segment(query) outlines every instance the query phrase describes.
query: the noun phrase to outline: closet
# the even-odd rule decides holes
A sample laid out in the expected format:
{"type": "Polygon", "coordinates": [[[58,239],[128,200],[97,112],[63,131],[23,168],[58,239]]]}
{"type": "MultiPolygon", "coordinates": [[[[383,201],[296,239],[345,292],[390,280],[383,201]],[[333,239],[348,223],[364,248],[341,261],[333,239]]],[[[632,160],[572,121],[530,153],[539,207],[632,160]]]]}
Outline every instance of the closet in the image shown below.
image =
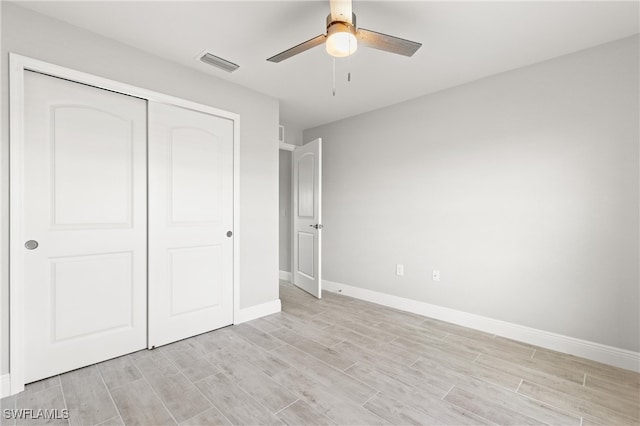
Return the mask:
{"type": "Polygon", "coordinates": [[[24,384],[145,348],[156,347],[233,323],[234,183],[234,117],[219,116],[26,70],[23,83],[23,131],[20,170],[12,157],[11,179],[17,179],[11,195],[12,213],[20,213],[11,223],[20,229],[11,235],[23,238],[11,243],[12,266],[22,269],[11,278],[19,277],[24,295],[23,327],[24,384]]]}

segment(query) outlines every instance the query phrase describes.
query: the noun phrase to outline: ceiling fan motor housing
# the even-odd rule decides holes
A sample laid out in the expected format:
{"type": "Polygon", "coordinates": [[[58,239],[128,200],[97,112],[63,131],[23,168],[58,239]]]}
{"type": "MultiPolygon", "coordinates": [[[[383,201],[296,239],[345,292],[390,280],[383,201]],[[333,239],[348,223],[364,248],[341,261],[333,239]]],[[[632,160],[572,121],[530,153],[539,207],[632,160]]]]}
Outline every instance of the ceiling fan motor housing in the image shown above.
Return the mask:
{"type": "Polygon", "coordinates": [[[327,31],[331,25],[335,23],[347,23],[351,25],[354,29],[355,32],[356,24],[356,15],[352,12],[351,22],[338,20],[332,20],[331,14],[327,15],[326,21],[327,31]]]}

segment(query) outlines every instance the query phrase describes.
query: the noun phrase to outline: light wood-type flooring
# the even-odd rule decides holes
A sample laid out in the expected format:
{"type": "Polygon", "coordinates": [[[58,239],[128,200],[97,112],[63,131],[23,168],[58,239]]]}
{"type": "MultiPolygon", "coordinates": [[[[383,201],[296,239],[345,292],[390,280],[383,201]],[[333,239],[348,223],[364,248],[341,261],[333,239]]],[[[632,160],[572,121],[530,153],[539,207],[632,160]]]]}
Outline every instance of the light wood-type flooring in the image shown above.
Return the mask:
{"type": "MultiPolygon", "coordinates": [[[[640,375],[635,373],[435,320],[326,292],[320,301],[283,281],[279,288],[284,312],[235,326],[231,326],[150,351],[138,352],[28,385],[24,393],[2,400],[2,425],[17,423],[7,417],[7,409],[68,409],[70,418],[51,422],[55,424],[92,425],[236,424],[345,425],[410,424],[609,425],[639,425],[640,375]]],[[[41,424],[46,422],[18,420],[17,424],[41,424]]]]}

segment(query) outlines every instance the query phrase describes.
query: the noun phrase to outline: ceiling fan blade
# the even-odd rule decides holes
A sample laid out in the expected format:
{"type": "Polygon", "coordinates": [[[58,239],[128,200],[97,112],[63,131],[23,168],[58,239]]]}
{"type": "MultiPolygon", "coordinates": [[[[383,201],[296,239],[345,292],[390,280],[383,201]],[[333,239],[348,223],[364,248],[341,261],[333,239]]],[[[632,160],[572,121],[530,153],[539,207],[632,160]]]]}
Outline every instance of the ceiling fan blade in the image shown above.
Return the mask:
{"type": "Polygon", "coordinates": [[[324,43],[326,39],[326,35],[322,34],[315,37],[280,53],[273,56],[267,59],[267,61],[278,63],[282,61],[305,51],[324,43]]]}
{"type": "Polygon", "coordinates": [[[352,19],[352,0],[330,0],[331,20],[334,21],[348,22],[353,24],[352,19]]]}
{"type": "Polygon", "coordinates": [[[398,54],[411,57],[423,44],[416,42],[365,29],[361,28],[356,31],[356,36],[359,42],[365,46],[398,54]]]}

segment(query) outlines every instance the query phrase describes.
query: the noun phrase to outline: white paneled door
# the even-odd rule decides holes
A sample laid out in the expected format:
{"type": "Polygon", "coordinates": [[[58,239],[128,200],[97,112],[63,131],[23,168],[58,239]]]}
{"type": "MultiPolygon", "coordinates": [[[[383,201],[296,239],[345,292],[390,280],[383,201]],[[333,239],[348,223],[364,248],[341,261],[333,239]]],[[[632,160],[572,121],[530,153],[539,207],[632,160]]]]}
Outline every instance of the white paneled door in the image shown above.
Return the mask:
{"type": "Polygon", "coordinates": [[[150,136],[149,157],[149,348],[154,347],[225,326],[233,323],[233,121],[228,119],[169,105],[149,102],[149,128],[150,136]]]}
{"type": "Polygon", "coordinates": [[[147,261],[146,254],[147,223],[146,186],[146,101],[136,98],[32,72],[25,72],[24,112],[26,125],[24,132],[24,167],[23,219],[25,241],[21,242],[24,260],[25,329],[25,382],[30,382],[144,348],[146,344],[147,261]]]}
{"type": "Polygon", "coordinates": [[[321,298],[321,236],[322,232],[321,211],[321,150],[322,142],[320,138],[295,149],[292,156],[293,165],[293,268],[292,280],[294,284],[318,298],[321,298]]]}

